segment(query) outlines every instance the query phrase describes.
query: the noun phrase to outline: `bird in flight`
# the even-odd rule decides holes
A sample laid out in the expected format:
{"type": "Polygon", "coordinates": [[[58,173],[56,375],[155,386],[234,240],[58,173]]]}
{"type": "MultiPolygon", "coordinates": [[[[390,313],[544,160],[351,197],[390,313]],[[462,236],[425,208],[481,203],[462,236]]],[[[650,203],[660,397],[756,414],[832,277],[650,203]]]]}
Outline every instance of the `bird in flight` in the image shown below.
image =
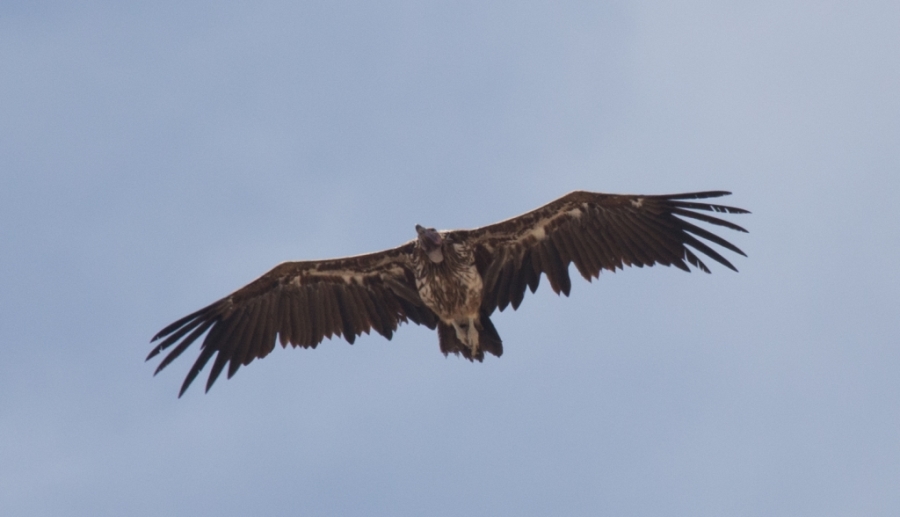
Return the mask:
{"type": "Polygon", "coordinates": [[[440,349],[446,356],[451,353],[482,362],[485,352],[500,357],[503,343],[489,316],[497,309],[518,308],[527,288],[536,291],[543,273],[555,293],[570,294],[569,263],[587,280],[598,277],[602,269],[664,265],[691,271],[689,265],[710,273],[695,251],[737,272],[737,268],[702,239],[746,257],[738,247],[688,220],[694,220],[746,233],[742,227],[707,213],[749,214],[748,210],[702,201],[731,194],[723,190],[665,195],[621,195],[575,191],[525,214],[477,229],[441,231],[416,225],[416,238],[398,247],[373,253],[336,259],[284,262],[235,292],[168,325],[153,337],[154,346],[147,360],[174,346],[155,369],[157,374],[206,332],[197,358],[182,384],[179,398],[215,355],[206,386],[207,392],[227,365],[230,379],[240,367],[269,354],[277,344],[314,348],[326,337],[341,336],[352,344],[357,336],[374,330],[389,340],[400,323],[411,321],[437,330],[440,349]]]}

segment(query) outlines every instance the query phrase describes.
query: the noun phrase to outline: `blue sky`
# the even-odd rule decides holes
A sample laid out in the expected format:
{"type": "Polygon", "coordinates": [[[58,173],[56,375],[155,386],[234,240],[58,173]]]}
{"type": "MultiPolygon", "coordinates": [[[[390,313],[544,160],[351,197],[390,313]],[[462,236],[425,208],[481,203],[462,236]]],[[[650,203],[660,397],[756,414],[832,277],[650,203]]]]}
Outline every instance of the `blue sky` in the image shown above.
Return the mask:
{"type": "Polygon", "coordinates": [[[7,2],[0,6],[0,509],[3,515],[590,515],[896,515],[900,510],[900,277],[894,264],[900,251],[900,4],[893,2],[380,2],[46,2],[7,2]],[[323,343],[317,350],[278,350],[204,393],[199,385],[175,398],[195,348],[156,377],[145,359],[151,335],[170,322],[227,294],[282,261],[342,256],[393,247],[414,237],[414,224],[447,228],[476,227],[521,213],[575,189],[648,194],[727,188],[735,193],[727,202],[754,212],[729,218],[751,233],[725,235],[750,255],[736,258],[737,274],[717,266],[710,275],[666,268],[636,269],[575,282],[571,298],[558,298],[545,284],[519,308],[494,316],[506,353],[477,365],[440,354],[434,331],[404,325],[390,343],[378,336],[323,343]]]}

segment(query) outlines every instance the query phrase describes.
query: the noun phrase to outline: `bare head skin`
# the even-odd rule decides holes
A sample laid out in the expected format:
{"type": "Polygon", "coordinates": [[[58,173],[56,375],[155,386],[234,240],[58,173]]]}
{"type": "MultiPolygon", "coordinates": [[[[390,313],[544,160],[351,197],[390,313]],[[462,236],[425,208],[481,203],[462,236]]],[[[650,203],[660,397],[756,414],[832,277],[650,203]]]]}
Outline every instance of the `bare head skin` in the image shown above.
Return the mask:
{"type": "Polygon", "coordinates": [[[416,229],[418,236],[418,240],[422,248],[426,253],[429,259],[434,263],[439,263],[443,261],[443,255],[442,251],[443,237],[433,228],[425,228],[420,225],[416,225],[416,229]]]}

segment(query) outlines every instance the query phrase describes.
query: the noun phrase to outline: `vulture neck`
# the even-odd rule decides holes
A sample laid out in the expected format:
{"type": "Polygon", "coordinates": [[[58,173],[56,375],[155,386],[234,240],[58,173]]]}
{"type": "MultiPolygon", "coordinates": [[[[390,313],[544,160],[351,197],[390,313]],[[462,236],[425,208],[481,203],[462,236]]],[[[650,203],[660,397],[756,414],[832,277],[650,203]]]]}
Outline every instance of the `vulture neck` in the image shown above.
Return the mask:
{"type": "Polygon", "coordinates": [[[443,262],[444,256],[441,247],[439,247],[426,252],[427,257],[432,263],[437,264],[443,262]]]}

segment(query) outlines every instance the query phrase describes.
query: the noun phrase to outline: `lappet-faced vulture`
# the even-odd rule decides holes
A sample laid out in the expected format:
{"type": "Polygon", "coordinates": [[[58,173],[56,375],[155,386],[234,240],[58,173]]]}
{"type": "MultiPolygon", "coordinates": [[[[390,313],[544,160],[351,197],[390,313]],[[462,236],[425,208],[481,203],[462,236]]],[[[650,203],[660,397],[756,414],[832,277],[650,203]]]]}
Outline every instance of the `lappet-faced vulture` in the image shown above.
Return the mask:
{"type": "Polygon", "coordinates": [[[342,336],[352,344],[357,336],[372,329],[390,340],[399,323],[411,321],[437,330],[441,352],[482,362],[485,351],[500,357],[503,344],[490,318],[495,309],[518,308],[527,288],[536,291],[543,273],[556,293],[570,294],[569,263],[587,280],[598,277],[601,270],[660,264],[690,271],[690,266],[710,272],[695,252],[706,256],[735,271],[735,267],[704,240],[744,256],[738,247],[688,220],[699,221],[746,233],[742,227],[711,215],[707,212],[739,214],[747,210],[702,201],[730,194],[721,190],[667,195],[619,195],[576,191],[520,216],[474,230],[441,231],[416,225],[417,237],[403,245],[380,252],[344,258],[282,263],[245,287],[165,327],[152,340],[161,340],[151,351],[147,359],[171,348],[155,371],[165,368],[206,332],[199,355],[184,380],[179,397],[211,359],[215,358],[206,385],[207,391],[227,365],[229,379],[241,366],[268,355],[277,344],[315,348],[325,337],[342,336]]]}

